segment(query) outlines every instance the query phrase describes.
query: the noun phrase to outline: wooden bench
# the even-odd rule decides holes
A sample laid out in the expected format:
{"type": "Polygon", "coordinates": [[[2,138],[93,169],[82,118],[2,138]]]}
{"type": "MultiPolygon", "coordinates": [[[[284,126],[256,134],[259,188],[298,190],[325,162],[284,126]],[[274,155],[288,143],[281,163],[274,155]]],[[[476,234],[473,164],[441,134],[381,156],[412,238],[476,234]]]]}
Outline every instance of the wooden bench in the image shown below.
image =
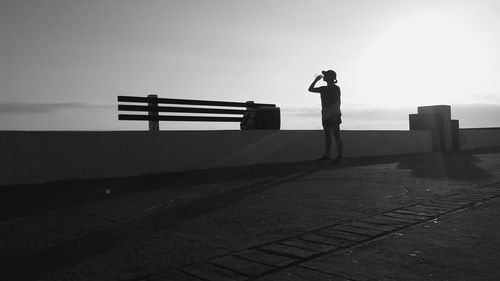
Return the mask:
{"type": "Polygon", "coordinates": [[[118,104],[118,112],[140,112],[148,114],[125,114],[119,113],[118,120],[141,121],[149,121],[149,131],[159,131],[159,121],[184,121],[207,122],[240,122],[240,129],[280,129],[280,109],[274,104],[270,104],[254,103],[253,101],[245,102],[236,102],[182,99],[160,98],[156,95],[148,95],[147,97],[127,96],[118,96],[118,102],[128,104],[118,104]],[[161,115],[158,113],[176,113],[173,115],[161,115]],[[165,104],[169,106],[159,105],[165,104]]]}

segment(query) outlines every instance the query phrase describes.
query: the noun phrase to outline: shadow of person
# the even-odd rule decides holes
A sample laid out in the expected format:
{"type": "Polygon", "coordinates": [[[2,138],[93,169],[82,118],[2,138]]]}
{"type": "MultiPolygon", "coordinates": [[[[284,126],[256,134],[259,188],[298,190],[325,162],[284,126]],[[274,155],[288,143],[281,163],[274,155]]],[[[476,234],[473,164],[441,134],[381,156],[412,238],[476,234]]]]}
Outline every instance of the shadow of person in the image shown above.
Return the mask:
{"type": "Polygon", "coordinates": [[[418,177],[444,179],[451,179],[472,181],[477,180],[484,180],[493,177],[490,173],[478,167],[476,164],[482,161],[469,152],[455,152],[451,153],[441,152],[443,153],[420,154],[402,158],[398,166],[401,169],[410,169],[412,175],[418,177]]]}

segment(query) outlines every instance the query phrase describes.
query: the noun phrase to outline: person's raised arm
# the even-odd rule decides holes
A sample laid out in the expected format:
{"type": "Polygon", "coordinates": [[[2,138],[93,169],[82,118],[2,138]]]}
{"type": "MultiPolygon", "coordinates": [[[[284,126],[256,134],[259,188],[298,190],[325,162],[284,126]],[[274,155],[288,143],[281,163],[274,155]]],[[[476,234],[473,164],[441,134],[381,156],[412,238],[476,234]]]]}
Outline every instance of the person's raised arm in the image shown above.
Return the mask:
{"type": "Polygon", "coordinates": [[[308,89],[309,92],[320,93],[320,92],[319,88],[315,88],[315,84],[323,77],[320,75],[319,74],[311,84],[308,89]]]}

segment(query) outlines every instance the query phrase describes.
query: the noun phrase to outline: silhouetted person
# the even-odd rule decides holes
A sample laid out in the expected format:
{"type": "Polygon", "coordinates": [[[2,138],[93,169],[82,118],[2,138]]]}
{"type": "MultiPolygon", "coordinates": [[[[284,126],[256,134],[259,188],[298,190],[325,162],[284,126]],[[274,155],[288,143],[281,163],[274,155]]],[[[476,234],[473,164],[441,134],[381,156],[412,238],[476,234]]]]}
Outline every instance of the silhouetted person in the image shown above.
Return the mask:
{"type": "Polygon", "coordinates": [[[337,83],[336,74],[332,69],[327,71],[322,71],[323,75],[317,76],[308,89],[310,92],[319,93],[321,98],[322,111],[321,109],[322,117],[322,123],[325,139],[325,154],[318,160],[331,160],[330,155],[332,140],[332,132],[336,141],[338,154],[335,162],[341,162],[343,150],[343,144],[340,133],[341,116],[340,105],[341,104],[340,97],[340,88],[335,84],[337,83]],[[315,84],[322,78],[328,85],[315,88],[315,84]]]}

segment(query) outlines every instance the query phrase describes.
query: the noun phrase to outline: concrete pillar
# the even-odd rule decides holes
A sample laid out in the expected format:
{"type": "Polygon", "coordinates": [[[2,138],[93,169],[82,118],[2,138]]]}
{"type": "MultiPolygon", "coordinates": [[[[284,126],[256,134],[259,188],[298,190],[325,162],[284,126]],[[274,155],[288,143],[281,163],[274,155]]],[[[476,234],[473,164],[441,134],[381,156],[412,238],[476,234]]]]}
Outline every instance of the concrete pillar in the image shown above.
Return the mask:
{"type": "Polygon", "coordinates": [[[451,120],[452,134],[452,150],[455,151],[459,151],[460,149],[460,144],[459,125],[459,120],[451,120]]]}
{"type": "Polygon", "coordinates": [[[246,111],[240,124],[240,129],[243,130],[254,130],[256,126],[256,119],[255,108],[254,106],[255,102],[253,101],[246,101],[247,107],[246,106],[246,111]]]}
{"type": "Polygon", "coordinates": [[[452,137],[451,114],[451,106],[447,105],[435,105],[433,106],[424,106],[418,107],[418,114],[436,114],[441,116],[442,130],[442,134],[444,145],[443,151],[452,151],[452,137]]]}
{"type": "Polygon", "coordinates": [[[459,150],[458,129],[458,120],[451,120],[451,106],[447,105],[435,105],[433,106],[424,106],[418,107],[418,114],[410,114],[409,118],[410,124],[410,130],[431,130],[433,134],[433,141],[434,151],[446,151],[459,150]]]}

